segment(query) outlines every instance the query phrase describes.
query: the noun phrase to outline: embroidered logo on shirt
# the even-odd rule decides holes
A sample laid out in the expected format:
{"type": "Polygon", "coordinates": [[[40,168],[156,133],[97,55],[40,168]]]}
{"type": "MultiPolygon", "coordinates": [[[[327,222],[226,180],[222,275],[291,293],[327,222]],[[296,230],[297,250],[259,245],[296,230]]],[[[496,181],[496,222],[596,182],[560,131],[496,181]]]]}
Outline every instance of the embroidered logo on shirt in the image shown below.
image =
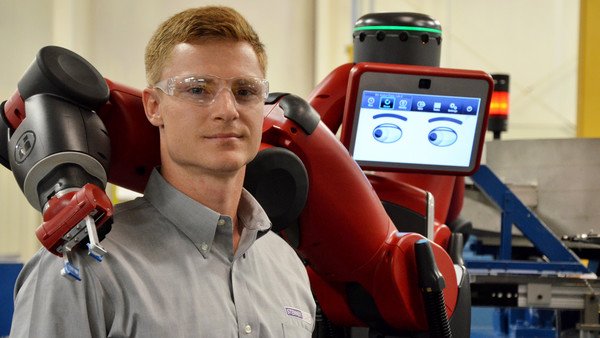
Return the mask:
{"type": "Polygon", "coordinates": [[[285,308],[285,312],[288,316],[293,317],[300,319],[306,323],[310,325],[312,325],[312,316],[308,313],[303,311],[296,308],[286,306],[285,308]]]}

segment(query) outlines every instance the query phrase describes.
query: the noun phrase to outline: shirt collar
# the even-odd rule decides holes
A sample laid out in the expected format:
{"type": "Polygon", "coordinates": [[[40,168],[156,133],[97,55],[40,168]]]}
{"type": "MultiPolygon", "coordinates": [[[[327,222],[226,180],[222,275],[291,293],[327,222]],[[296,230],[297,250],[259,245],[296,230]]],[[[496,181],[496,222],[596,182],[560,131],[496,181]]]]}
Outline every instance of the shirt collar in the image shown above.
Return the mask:
{"type": "Polygon", "coordinates": [[[268,232],[271,227],[271,223],[264,210],[252,195],[243,188],[238,209],[238,219],[240,225],[244,226],[244,233],[241,238],[236,253],[236,257],[238,257],[246,252],[254,242],[256,240],[268,232]],[[249,240],[243,240],[246,235],[249,240]]]}
{"type": "MultiPolygon", "coordinates": [[[[206,258],[213,242],[218,222],[221,215],[184,194],[168,183],[156,169],[154,169],[146,186],[144,197],[164,216],[190,239],[202,255],[206,258]]],[[[270,230],[271,224],[264,210],[249,192],[243,189],[238,209],[238,218],[247,231],[257,235],[253,236],[256,240],[270,230]]],[[[246,243],[245,248],[239,247],[237,252],[245,252],[254,240],[246,243]]]]}

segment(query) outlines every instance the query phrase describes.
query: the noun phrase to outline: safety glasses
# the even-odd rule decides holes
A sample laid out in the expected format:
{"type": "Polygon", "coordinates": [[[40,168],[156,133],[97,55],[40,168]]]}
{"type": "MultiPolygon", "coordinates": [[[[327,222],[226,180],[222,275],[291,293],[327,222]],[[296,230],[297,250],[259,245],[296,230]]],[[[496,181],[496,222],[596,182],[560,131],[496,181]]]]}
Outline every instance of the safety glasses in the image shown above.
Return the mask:
{"type": "Polygon", "coordinates": [[[158,82],[154,87],[159,89],[168,95],[173,96],[185,101],[202,106],[206,106],[211,105],[222,90],[227,89],[233,94],[236,104],[242,106],[249,106],[264,102],[268,95],[269,85],[267,80],[255,77],[247,77],[225,78],[209,75],[187,75],[185,76],[176,76],[158,82]]]}

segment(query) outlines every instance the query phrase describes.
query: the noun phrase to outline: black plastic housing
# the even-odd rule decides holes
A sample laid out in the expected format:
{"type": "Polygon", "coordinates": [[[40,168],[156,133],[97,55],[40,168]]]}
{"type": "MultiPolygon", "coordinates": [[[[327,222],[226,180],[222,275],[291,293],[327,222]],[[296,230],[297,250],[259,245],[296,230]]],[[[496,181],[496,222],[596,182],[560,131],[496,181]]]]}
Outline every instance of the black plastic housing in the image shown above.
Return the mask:
{"type": "Polygon", "coordinates": [[[104,78],[87,60],[70,50],[56,46],[47,46],[40,49],[34,60],[18,83],[18,89],[23,101],[34,95],[43,93],[52,94],[63,97],[89,109],[93,111],[109,100],[109,88],[104,78]]]}
{"type": "Polygon", "coordinates": [[[101,120],[94,112],[56,96],[47,94],[37,94],[25,100],[27,116],[11,136],[8,149],[10,165],[17,182],[32,205],[40,210],[52,193],[71,187],[81,187],[83,182],[94,182],[104,189],[110,156],[110,141],[105,127],[101,120]],[[84,170],[74,169],[72,165],[77,166],[84,170]],[[90,175],[93,179],[81,176],[90,175]],[[51,176],[55,179],[48,180],[51,176]]]}
{"type": "Polygon", "coordinates": [[[441,26],[438,21],[425,14],[413,13],[373,13],[362,16],[355,24],[353,35],[354,63],[365,62],[375,62],[395,64],[406,64],[439,67],[441,51],[441,26]]]}

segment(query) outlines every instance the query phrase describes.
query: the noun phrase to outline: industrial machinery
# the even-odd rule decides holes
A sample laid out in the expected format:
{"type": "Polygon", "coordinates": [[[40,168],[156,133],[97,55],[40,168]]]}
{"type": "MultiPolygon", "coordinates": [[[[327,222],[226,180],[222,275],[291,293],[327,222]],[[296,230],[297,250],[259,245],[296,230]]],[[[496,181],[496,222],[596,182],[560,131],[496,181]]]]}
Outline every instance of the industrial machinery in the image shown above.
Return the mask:
{"type": "MultiPolygon", "coordinates": [[[[449,238],[444,222],[449,219],[449,205],[457,202],[457,175],[469,175],[478,166],[492,85],[491,78],[483,72],[451,70],[434,67],[364,62],[343,66],[331,75],[340,82],[326,80],[315,92],[309,103],[291,94],[272,93],[265,104],[262,146],[256,158],[248,167],[245,185],[261,203],[273,221],[274,229],[294,247],[307,266],[312,288],[325,320],[315,335],[348,336],[347,327],[369,327],[371,335],[390,336],[428,335],[432,337],[468,336],[470,299],[465,269],[449,238]],[[360,158],[358,148],[368,139],[379,147],[393,143],[384,129],[401,130],[395,122],[409,120],[427,145],[439,154],[446,153],[445,160],[431,163],[432,155],[406,166],[402,157],[389,162],[374,158],[360,158]],[[433,230],[434,212],[431,194],[400,179],[398,170],[453,174],[425,183],[435,185],[449,176],[450,192],[440,199],[446,206],[446,213],[438,218],[435,234],[433,230]],[[343,122],[343,144],[332,132],[343,122]],[[433,126],[434,122],[454,123],[458,127],[433,126]],[[365,124],[359,119],[372,113],[376,114],[365,124]],[[387,101],[401,102],[410,97],[403,108],[387,101]],[[359,164],[375,171],[366,176],[359,164]],[[412,220],[421,220],[418,227],[410,228],[412,220]],[[405,219],[406,209],[415,216],[405,219]],[[373,126],[372,121],[380,118],[382,123],[373,126]],[[368,107],[372,100],[379,107],[368,107]]],[[[44,222],[35,232],[44,246],[54,254],[65,257],[63,275],[78,280],[79,273],[69,260],[71,253],[86,243],[90,255],[100,260],[106,253],[99,242],[110,229],[112,205],[103,190],[107,181],[141,193],[153,167],[160,164],[157,130],[146,120],[139,90],[104,79],[89,63],[75,53],[59,47],[43,47],[20,82],[14,95],[0,107],[0,162],[12,171],[29,202],[44,214],[44,222]]],[[[402,25],[399,41],[411,41],[413,31],[402,25]]],[[[419,43],[423,44],[423,35],[418,33],[419,43]]],[[[416,25],[430,21],[415,20],[416,25]]]]}
{"type": "MultiPolygon", "coordinates": [[[[594,154],[598,149],[598,139],[562,139],[558,140],[532,140],[492,141],[487,144],[487,164],[472,175],[473,187],[468,187],[464,213],[474,223],[472,239],[467,243],[465,261],[471,278],[472,305],[478,307],[494,307],[495,335],[568,336],[593,337],[599,333],[600,282],[597,277],[600,246],[594,242],[594,232],[584,232],[597,226],[595,214],[597,183],[593,175],[598,169],[594,154]]],[[[474,328],[476,332],[486,328],[474,328]]]]}

